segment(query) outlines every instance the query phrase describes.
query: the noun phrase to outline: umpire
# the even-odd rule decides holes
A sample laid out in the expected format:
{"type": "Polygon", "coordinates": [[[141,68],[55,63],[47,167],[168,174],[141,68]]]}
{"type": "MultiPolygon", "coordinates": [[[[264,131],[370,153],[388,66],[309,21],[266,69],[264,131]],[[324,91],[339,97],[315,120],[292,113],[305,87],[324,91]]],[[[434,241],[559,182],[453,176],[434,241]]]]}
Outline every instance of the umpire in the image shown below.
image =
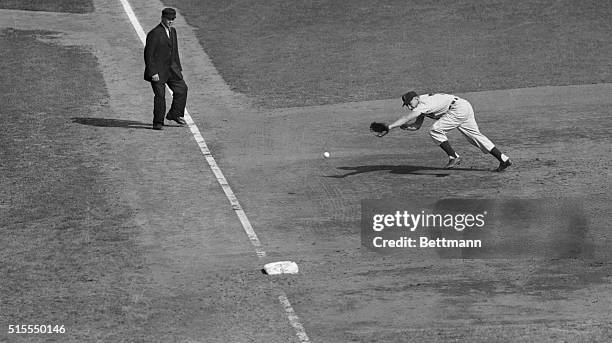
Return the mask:
{"type": "Polygon", "coordinates": [[[162,130],[164,125],[164,113],[166,115],[166,119],[174,121],[181,125],[185,125],[184,115],[187,97],[188,88],[183,79],[181,66],[178,49],[178,42],[175,28],[173,26],[176,15],[176,11],[172,8],[166,8],[162,10],[161,23],[151,30],[147,35],[144,51],[145,68],[144,79],[150,82],[154,93],[153,130],[162,130]],[[166,83],[173,93],[173,98],[170,110],[166,113],[165,88],[166,83]]]}

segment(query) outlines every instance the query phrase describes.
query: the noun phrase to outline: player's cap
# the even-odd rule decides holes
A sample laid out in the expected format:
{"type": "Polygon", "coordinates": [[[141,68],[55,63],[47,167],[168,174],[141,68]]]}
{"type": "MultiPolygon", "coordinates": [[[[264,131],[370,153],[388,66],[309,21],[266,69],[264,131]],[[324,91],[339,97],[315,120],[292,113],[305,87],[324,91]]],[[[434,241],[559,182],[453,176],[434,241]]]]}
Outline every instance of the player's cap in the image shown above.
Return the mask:
{"type": "Polygon", "coordinates": [[[408,106],[411,100],[418,95],[415,91],[410,91],[402,95],[403,106],[408,106]]]}
{"type": "Polygon", "coordinates": [[[172,20],[174,20],[176,17],[176,13],[175,9],[171,8],[164,8],[162,11],[162,17],[172,20]]]}

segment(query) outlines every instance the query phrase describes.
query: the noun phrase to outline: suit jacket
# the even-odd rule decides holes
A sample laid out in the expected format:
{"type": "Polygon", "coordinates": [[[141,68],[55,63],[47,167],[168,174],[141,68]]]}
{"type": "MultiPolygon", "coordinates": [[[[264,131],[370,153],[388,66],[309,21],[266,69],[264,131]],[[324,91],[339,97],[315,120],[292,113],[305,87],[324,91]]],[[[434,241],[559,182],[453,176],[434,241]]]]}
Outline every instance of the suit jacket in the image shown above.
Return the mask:
{"type": "Polygon", "coordinates": [[[158,74],[161,82],[165,82],[170,78],[172,71],[178,79],[182,79],[182,69],[180,61],[176,31],[172,26],[170,29],[170,38],[166,33],[164,26],[160,23],[147,34],[146,43],[144,50],[144,59],[145,63],[144,80],[151,82],[153,75],[158,74]]]}

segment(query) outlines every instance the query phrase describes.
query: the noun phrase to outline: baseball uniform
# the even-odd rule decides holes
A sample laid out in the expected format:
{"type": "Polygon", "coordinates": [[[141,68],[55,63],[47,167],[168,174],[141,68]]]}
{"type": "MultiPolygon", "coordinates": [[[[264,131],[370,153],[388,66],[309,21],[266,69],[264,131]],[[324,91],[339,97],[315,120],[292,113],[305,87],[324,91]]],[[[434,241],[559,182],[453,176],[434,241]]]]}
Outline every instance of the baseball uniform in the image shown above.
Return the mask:
{"type": "Polygon", "coordinates": [[[480,132],[474,117],[474,112],[472,106],[467,100],[448,94],[424,94],[419,97],[420,101],[418,106],[413,111],[419,112],[432,119],[436,120],[429,131],[430,135],[437,144],[440,144],[447,140],[446,132],[456,128],[463,134],[470,143],[476,146],[485,153],[489,153],[494,145],[487,137],[480,132]]]}
{"type": "Polygon", "coordinates": [[[446,133],[451,130],[457,128],[471,144],[477,147],[483,152],[492,154],[501,163],[495,171],[503,171],[512,164],[508,156],[504,154],[484,135],[480,132],[474,117],[474,111],[470,103],[466,100],[453,95],[440,93],[436,94],[424,94],[419,96],[415,91],[409,91],[402,96],[403,105],[408,107],[408,113],[389,125],[375,122],[371,124],[370,129],[376,132],[378,137],[384,137],[390,130],[398,127],[404,129],[413,131],[420,129],[425,116],[435,120],[429,132],[432,139],[449,155],[449,160],[445,168],[455,168],[460,164],[461,158],[454,150],[448,141],[446,133]]]}

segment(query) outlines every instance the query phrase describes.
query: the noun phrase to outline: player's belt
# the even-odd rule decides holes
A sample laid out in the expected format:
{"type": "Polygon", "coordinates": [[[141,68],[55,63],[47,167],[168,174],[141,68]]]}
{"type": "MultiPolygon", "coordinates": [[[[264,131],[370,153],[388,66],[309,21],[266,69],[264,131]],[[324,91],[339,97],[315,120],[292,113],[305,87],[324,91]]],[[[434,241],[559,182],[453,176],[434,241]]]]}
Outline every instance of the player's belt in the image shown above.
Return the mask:
{"type": "Polygon", "coordinates": [[[454,98],[450,104],[449,107],[449,111],[455,103],[460,99],[456,97],[454,97],[454,98]]]}

